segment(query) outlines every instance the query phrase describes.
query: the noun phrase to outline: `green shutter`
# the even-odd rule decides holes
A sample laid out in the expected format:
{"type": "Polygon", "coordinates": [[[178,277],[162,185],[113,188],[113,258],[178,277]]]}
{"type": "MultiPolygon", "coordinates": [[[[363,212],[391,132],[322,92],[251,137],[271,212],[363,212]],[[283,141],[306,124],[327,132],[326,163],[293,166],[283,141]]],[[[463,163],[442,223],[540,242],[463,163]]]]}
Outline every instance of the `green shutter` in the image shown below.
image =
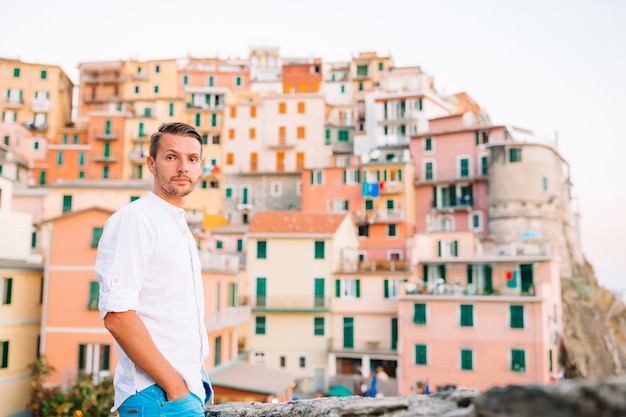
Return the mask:
{"type": "Polygon", "coordinates": [[[443,242],[439,241],[437,243],[437,249],[438,257],[441,257],[442,255],[442,243],[443,242]]]}
{"type": "Polygon", "coordinates": [[[212,127],[216,127],[217,125],[217,114],[215,113],[213,113],[211,117],[211,123],[212,127]]]}
{"type": "Polygon", "coordinates": [[[335,282],[335,294],[336,298],[340,298],[341,296],[341,281],[340,279],[336,279],[335,282]]]}
{"type": "Polygon", "coordinates": [[[266,317],[260,316],[262,317],[256,317],[255,320],[255,334],[259,335],[263,335],[266,334],[266,317]]]}
{"type": "Polygon", "coordinates": [[[354,318],[350,317],[343,317],[343,348],[354,348],[354,318]]]}
{"type": "Polygon", "coordinates": [[[360,298],[360,279],[356,279],[356,298],[360,298]]]}
{"type": "Polygon", "coordinates": [[[473,327],[473,305],[462,304],[460,307],[460,326],[465,327],[473,327]]]}
{"type": "Polygon", "coordinates": [[[523,305],[510,305],[510,328],[519,328],[524,329],[524,309],[523,305]]]}
{"type": "Polygon", "coordinates": [[[396,350],[397,348],[398,332],[398,320],[396,317],[392,317],[391,320],[391,348],[392,350],[396,350]]]}
{"type": "Polygon", "coordinates": [[[265,241],[257,241],[257,259],[266,259],[267,257],[267,242],[265,241]]]}
{"type": "Polygon", "coordinates": [[[453,256],[457,257],[458,255],[458,240],[454,240],[453,243],[452,248],[452,252],[453,256]]]}
{"type": "Polygon", "coordinates": [[[98,308],[99,292],[99,285],[97,281],[90,281],[89,294],[89,299],[87,307],[90,310],[97,310],[98,308]]]}
{"type": "Polygon", "coordinates": [[[384,279],[384,298],[389,298],[389,281],[388,279],[384,279]]]}
{"type": "Polygon", "coordinates": [[[102,345],[101,367],[100,370],[106,371],[105,370],[110,370],[110,345],[102,345]]]}
{"type": "Polygon", "coordinates": [[[79,347],[78,368],[79,372],[85,370],[86,364],[86,358],[85,360],[86,354],[86,345],[84,344],[80,344],[79,347]]]}
{"type": "Polygon", "coordinates": [[[422,266],[422,272],[423,274],[422,279],[424,282],[424,283],[428,282],[428,265],[424,264],[422,266]]]}
{"type": "Polygon", "coordinates": [[[468,285],[473,284],[473,265],[471,264],[467,264],[467,283],[468,285]]]}
{"type": "Polygon", "coordinates": [[[324,307],[325,303],[325,278],[314,278],[314,307],[324,307]]]}
{"type": "Polygon", "coordinates": [[[461,352],[461,369],[464,370],[472,370],[473,368],[473,354],[472,350],[462,349],[461,352]]]}
{"type": "Polygon", "coordinates": [[[492,272],[492,265],[485,265],[485,273],[484,292],[487,294],[491,294],[493,293],[492,272]]]}
{"type": "Polygon", "coordinates": [[[347,170],[344,169],[343,172],[343,183],[346,184],[347,182],[347,170]]]}
{"type": "Polygon", "coordinates": [[[267,293],[266,295],[267,290],[266,286],[267,286],[266,278],[262,277],[260,277],[256,279],[256,306],[262,307],[266,306],[266,299],[267,293]]]}
{"type": "Polygon", "coordinates": [[[314,317],[314,335],[317,336],[324,336],[325,332],[325,321],[324,317],[314,317]]]}
{"type": "Polygon", "coordinates": [[[511,370],[517,372],[525,372],[526,368],[525,361],[525,351],[520,349],[511,349],[511,370]]]}
{"type": "Polygon", "coordinates": [[[440,264],[442,265],[438,265],[439,274],[439,278],[442,278],[444,281],[445,283],[446,279],[446,265],[444,264],[440,264]]]}
{"type": "Polygon", "coordinates": [[[323,241],[315,241],[314,244],[314,259],[324,259],[325,257],[325,242],[323,241]]]}
{"type": "Polygon", "coordinates": [[[102,233],[103,229],[102,227],[94,227],[91,236],[91,247],[94,248],[98,247],[98,242],[100,242],[100,237],[102,237],[102,233]]]}
{"type": "Polygon", "coordinates": [[[3,304],[7,305],[12,303],[12,288],[13,278],[5,278],[5,284],[4,295],[3,304]]]}
{"type": "Polygon", "coordinates": [[[9,341],[3,341],[0,346],[1,355],[0,362],[0,368],[8,368],[8,364],[9,346],[9,341]]]}
{"type": "Polygon", "coordinates": [[[72,209],[72,196],[70,195],[65,195],[63,196],[63,200],[62,211],[64,212],[71,211],[72,209]]]}
{"type": "Polygon", "coordinates": [[[201,125],[201,114],[197,113],[195,115],[195,126],[198,127],[201,125]]]}
{"type": "Polygon", "coordinates": [[[414,306],[414,313],[413,320],[414,324],[426,324],[426,304],[420,303],[415,303],[414,306]]]}
{"type": "Polygon", "coordinates": [[[237,252],[241,252],[243,249],[243,239],[238,239],[237,242],[237,252]]]}
{"type": "Polygon", "coordinates": [[[418,365],[427,365],[427,345],[417,344],[415,346],[415,364],[418,365]]]}

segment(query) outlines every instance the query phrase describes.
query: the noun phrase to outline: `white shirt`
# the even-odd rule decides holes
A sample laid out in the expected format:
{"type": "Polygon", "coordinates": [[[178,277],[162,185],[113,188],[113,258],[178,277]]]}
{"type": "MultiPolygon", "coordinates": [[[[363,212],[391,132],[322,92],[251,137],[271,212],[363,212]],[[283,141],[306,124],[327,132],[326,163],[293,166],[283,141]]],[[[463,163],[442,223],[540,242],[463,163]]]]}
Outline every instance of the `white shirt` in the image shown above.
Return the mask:
{"type": "MultiPolygon", "coordinates": [[[[109,312],[120,312],[135,310],[147,329],[159,350],[184,379],[190,391],[204,401],[205,395],[200,372],[204,372],[203,363],[209,352],[207,332],[203,321],[204,313],[204,304],[201,267],[195,241],[185,220],[185,211],[169,203],[150,192],[145,197],[135,201],[120,209],[107,220],[98,247],[95,269],[100,287],[99,309],[102,319],[109,312]]],[[[116,410],[128,397],[153,384],[153,380],[133,363],[116,342],[119,360],[114,373],[115,402],[112,411],[116,410]]]]}

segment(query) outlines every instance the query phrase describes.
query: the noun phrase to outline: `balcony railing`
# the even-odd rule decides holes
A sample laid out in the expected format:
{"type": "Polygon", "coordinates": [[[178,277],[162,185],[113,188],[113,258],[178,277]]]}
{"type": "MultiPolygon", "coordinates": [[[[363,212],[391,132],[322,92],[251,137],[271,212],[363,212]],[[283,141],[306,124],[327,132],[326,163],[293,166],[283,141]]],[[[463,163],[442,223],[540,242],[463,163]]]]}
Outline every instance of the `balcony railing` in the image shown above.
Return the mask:
{"type": "Polygon", "coordinates": [[[116,140],[120,137],[117,131],[113,132],[109,131],[100,131],[94,133],[94,139],[101,140],[116,140]]]}
{"type": "Polygon", "coordinates": [[[477,169],[471,169],[465,172],[461,172],[456,170],[437,170],[427,174],[423,172],[417,175],[416,174],[415,185],[419,185],[427,183],[441,183],[452,182],[471,181],[486,178],[486,174],[481,172],[477,169]]]}
{"type": "Polygon", "coordinates": [[[4,107],[7,108],[12,108],[17,109],[21,108],[23,104],[23,100],[20,98],[5,98],[4,101],[4,107]]]}
{"type": "Polygon", "coordinates": [[[323,311],[328,309],[330,298],[322,296],[264,296],[258,295],[252,299],[253,303],[253,308],[256,310],[268,310],[291,311],[297,311],[301,310],[312,311],[323,311]]]}
{"type": "Polygon", "coordinates": [[[249,306],[239,306],[237,307],[229,307],[223,310],[219,311],[208,312],[205,316],[205,324],[209,332],[230,327],[234,327],[246,323],[250,320],[250,316],[251,310],[249,306]]]}
{"type": "Polygon", "coordinates": [[[49,99],[45,98],[33,98],[31,101],[31,108],[33,112],[39,113],[43,113],[47,112],[51,110],[51,103],[49,99]]]}
{"type": "Polygon", "coordinates": [[[239,270],[239,257],[235,255],[223,254],[218,254],[207,251],[200,251],[199,254],[202,267],[202,270],[207,271],[216,271],[236,274],[239,270]]]}
{"type": "Polygon", "coordinates": [[[144,151],[131,151],[129,154],[129,160],[135,162],[140,161],[138,162],[143,162],[145,159],[147,155],[144,151]]]}
{"type": "Polygon", "coordinates": [[[118,157],[114,155],[95,155],[91,158],[93,162],[116,162],[118,161],[118,157]]]}
{"type": "Polygon", "coordinates": [[[268,147],[271,148],[290,148],[295,147],[296,143],[296,139],[294,138],[279,137],[268,143],[268,147]]]}
{"type": "Polygon", "coordinates": [[[48,129],[48,125],[45,123],[39,123],[39,124],[32,122],[27,122],[23,125],[27,128],[31,130],[38,131],[45,131],[48,129]]]}
{"type": "Polygon", "coordinates": [[[431,202],[431,206],[432,210],[438,211],[463,210],[472,209],[473,203],[471,197],[467,196],[469,198],[460,197],[454,201],[445,202],[445,204],[441,202],[435,205],[434,201],[431,202]]]}

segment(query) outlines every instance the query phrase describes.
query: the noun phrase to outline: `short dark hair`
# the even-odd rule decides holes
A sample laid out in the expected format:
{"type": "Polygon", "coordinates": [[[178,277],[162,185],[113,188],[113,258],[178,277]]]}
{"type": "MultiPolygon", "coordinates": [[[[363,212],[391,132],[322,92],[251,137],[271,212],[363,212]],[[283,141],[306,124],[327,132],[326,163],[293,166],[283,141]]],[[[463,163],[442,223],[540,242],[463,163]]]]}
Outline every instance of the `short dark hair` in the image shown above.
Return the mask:
{"type": "Polygon", "coordinates": [[[202,138],[195,128],[187,124],[179,122],[173,122],[171,123],[166,123],[160,126],[157,132],[156,132],[151,136],[149,152],[150,156],[155,160],[159,144],[160,138],[166,134],[170,134],[176,136],[184,136],[196,138],[200,144],[202,150],[203,143],[202,138]]]}

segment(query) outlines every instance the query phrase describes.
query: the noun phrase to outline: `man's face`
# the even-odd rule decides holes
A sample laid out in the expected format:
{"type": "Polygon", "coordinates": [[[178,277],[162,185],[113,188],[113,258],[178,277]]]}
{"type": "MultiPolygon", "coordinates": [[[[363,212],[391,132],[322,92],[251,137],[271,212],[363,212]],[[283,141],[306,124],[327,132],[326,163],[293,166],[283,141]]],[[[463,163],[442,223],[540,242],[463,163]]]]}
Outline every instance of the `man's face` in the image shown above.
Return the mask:
{"type": "Polygon", "coordinates": [[[166,134],[160,138],[156,159],[148,156],[147,160],[149,169],[154,176],[154,192],[159,196],[171,204],[182,207],[185,197],[192,192],[202,171],[201,154],[201,146],[196,138],[184,136],[177,136],[170,134],[166,134]]]}

